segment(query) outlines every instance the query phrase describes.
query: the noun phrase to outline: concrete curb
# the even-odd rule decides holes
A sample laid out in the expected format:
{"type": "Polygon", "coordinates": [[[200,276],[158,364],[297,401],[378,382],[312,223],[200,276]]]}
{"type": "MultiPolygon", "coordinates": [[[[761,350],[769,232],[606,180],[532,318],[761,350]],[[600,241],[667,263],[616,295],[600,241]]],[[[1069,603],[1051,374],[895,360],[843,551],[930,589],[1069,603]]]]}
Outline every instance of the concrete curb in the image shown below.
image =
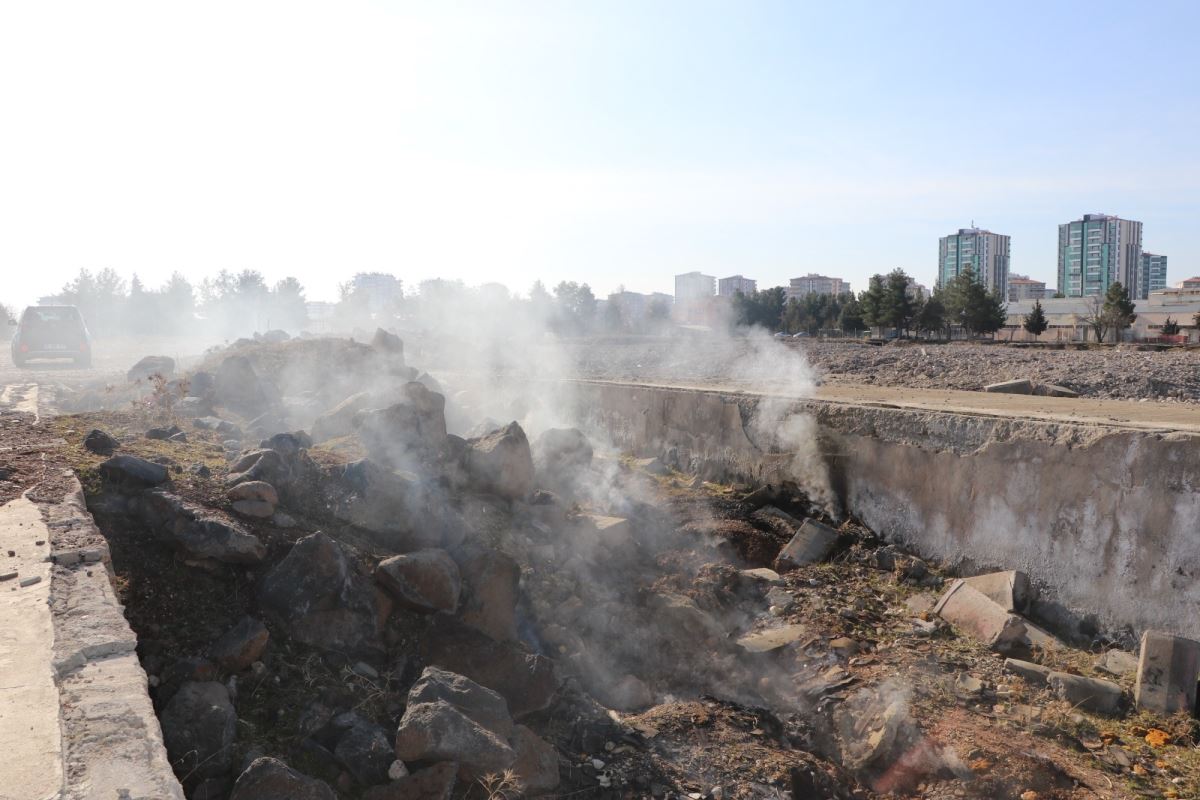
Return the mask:
{"type": "Polygon", "coordinates": [[[50,602],[54,634],[53,669],[60,696],[60,712],[66,780],[62,800],[107,797],[184,799],[184,793],[172,770],[164,748],[160,726],[148,694],[146,675],[136,655],[137,638],[125,619],[111,582],[111,560],[107,543],[86,508],[81,485],[72,477],[72,488],[60,503],[45,507],[53,560],[50,602]]]}

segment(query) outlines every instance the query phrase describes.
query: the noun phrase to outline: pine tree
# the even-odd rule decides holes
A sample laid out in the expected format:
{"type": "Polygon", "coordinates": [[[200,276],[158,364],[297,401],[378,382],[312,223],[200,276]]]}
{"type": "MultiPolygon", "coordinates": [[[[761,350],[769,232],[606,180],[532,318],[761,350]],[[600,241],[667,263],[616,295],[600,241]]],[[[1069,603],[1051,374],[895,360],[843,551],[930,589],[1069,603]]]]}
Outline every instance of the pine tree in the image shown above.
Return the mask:
{"type": "Polygon", "coordinates": [[[1128,292],[1120,282],[1113,282],[1106,291],[1103,306],[1103,312],[1107,318],[1110,326],[1115,331],[1117,340],[1119,341],[1121,331],[1130,326],[1136,318],[1134,303],[1130,300],[1128,292]]]}
{"type": "Polygon", "coordinates": [[[1029,314],[1025,315],[1023,325],[1024,329],[1029,333],[1040,339],[1040,335],[1048,328],[1048,323],[1039,299],[1029,314]]]}

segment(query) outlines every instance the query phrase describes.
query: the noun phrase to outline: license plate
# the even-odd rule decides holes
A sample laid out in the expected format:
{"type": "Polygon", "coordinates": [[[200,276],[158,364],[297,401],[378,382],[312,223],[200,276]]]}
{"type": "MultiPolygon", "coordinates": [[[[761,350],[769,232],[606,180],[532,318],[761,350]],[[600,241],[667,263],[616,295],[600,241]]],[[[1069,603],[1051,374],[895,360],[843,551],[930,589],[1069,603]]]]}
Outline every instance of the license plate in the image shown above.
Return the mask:
{"type": "Polygon", "coordinates": [[[43,348],[48,351],[63,351],[67,349],[66,345],[60,344],[48,344],[43,348]]]}

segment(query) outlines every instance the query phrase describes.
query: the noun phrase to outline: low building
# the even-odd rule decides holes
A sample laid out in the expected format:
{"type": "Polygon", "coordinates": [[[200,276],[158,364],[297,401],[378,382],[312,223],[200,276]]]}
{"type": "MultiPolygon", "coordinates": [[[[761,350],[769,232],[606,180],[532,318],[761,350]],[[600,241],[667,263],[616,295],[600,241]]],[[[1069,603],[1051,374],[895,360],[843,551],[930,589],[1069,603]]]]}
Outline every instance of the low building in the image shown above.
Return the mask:
{"type": "Polygon", "coordinates": [[[1047,297],[1045,282],[1032,279],[1025,275],[1009,275],[1008,284],[1008,294],[1007,299],[1011,302],[1017,302],[1025,300],[1038,300],[1047,297]]]}
{"type": "Polygon", "coordinates": [[[850,291],[850,284],[843,279],[811,273],[805,276],[790,279],[789,284],[785,289],[787,299],[801,299],[810,294],[820,294],[838,296],[850,291]]]}
{"type": "Polygon", "coordinates": [[[756,280],[739,275],[719,279],[718,288],[717,295],[723,297],[732,297],[740,292],[745,295],[752,295],[756,290],[756,280]]]}
{"type": "Polygon", "coordinates": [[[1188,289],[1200,289],[1200,277],[1193,277],[1179,282],[1176,286],[1177,289],[1185,290],[1188,289]]]}
{"type": "MultiPolygon", "coordinates": [[[[1094,302],[1101,302],[1101,297],[1067,297],[1061,298],[1032,299],[1008,303],[1006,329],[996,334],[998,338],[1015,341],[1034,340],[1023,328],[1025,316],[1031,312],[1035,303],[1040,301],[1049,326],[1039,339],[1044,342],[1095,341],[1094,334],[1087,322],[1094,312],[1094,302]]],[[[1123,340],[1152,340],[1162,336],[1162,328],[1168,318],[1182,327],[1180,332],[1193,342],[1199,338],[1194,316],[1200,313],[1200,284],[1194,289],[1163,290],[1151,293],[1147,299],[1134,301],[1136,318],[1132,326],[1123,333],[1123,340]]],[[[1106,341],[1113,342],[1112,333],[1106,335],[1106,341]]]]}
{"type": "Polygon", "coordinates": [[[686,323],[697,322],[706,316],[716,294],[716,278],[693,270],[693,272],[675,275],[674,316],[680,322],[686,323]]]}

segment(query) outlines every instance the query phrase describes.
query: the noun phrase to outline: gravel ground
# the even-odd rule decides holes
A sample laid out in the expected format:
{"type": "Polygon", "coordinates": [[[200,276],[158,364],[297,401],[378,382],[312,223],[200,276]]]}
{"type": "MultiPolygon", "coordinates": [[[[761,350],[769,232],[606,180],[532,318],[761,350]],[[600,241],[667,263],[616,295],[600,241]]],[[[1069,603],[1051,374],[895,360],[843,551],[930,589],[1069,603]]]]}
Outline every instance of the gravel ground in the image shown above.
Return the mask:
{"type": "Polygon", "coordinates": [[[830,343],[812,342],[800,346],[826,383],[888,385],[921,388],[980,390],[984,385],[1005,380],[1028,378],[1037,383],[1052,383],[1072,389],[1084,397],[1149,400],[1200,403],[1200,351],[1140,352],[1132,349],[1074,350],[1038,350],[990,345],[901,345],[873,346],[854,343],[830,343]]]}
{"type": "Polygon", "coordinates": [[[1041,350],[995,345],[957,343],[949,345],[910,343],[875,346],[854,342],[768,342],[721,338],[710,340],[698,338],[688,341],[631,337],[571,343],[574,365],[581,377],[618,380],[676,381],[746,384],[747,388],[766,388],[784,372],[795,372],[785,353],[803,354],[822,384],[896,386],[920,389],[980,390],[989,383],[1022,378],[1065,386],[1078,392],[1082,397],[1200,403],[1200,351],[1141,352],[1131,349],[1069,350],[1041,350]]]}

